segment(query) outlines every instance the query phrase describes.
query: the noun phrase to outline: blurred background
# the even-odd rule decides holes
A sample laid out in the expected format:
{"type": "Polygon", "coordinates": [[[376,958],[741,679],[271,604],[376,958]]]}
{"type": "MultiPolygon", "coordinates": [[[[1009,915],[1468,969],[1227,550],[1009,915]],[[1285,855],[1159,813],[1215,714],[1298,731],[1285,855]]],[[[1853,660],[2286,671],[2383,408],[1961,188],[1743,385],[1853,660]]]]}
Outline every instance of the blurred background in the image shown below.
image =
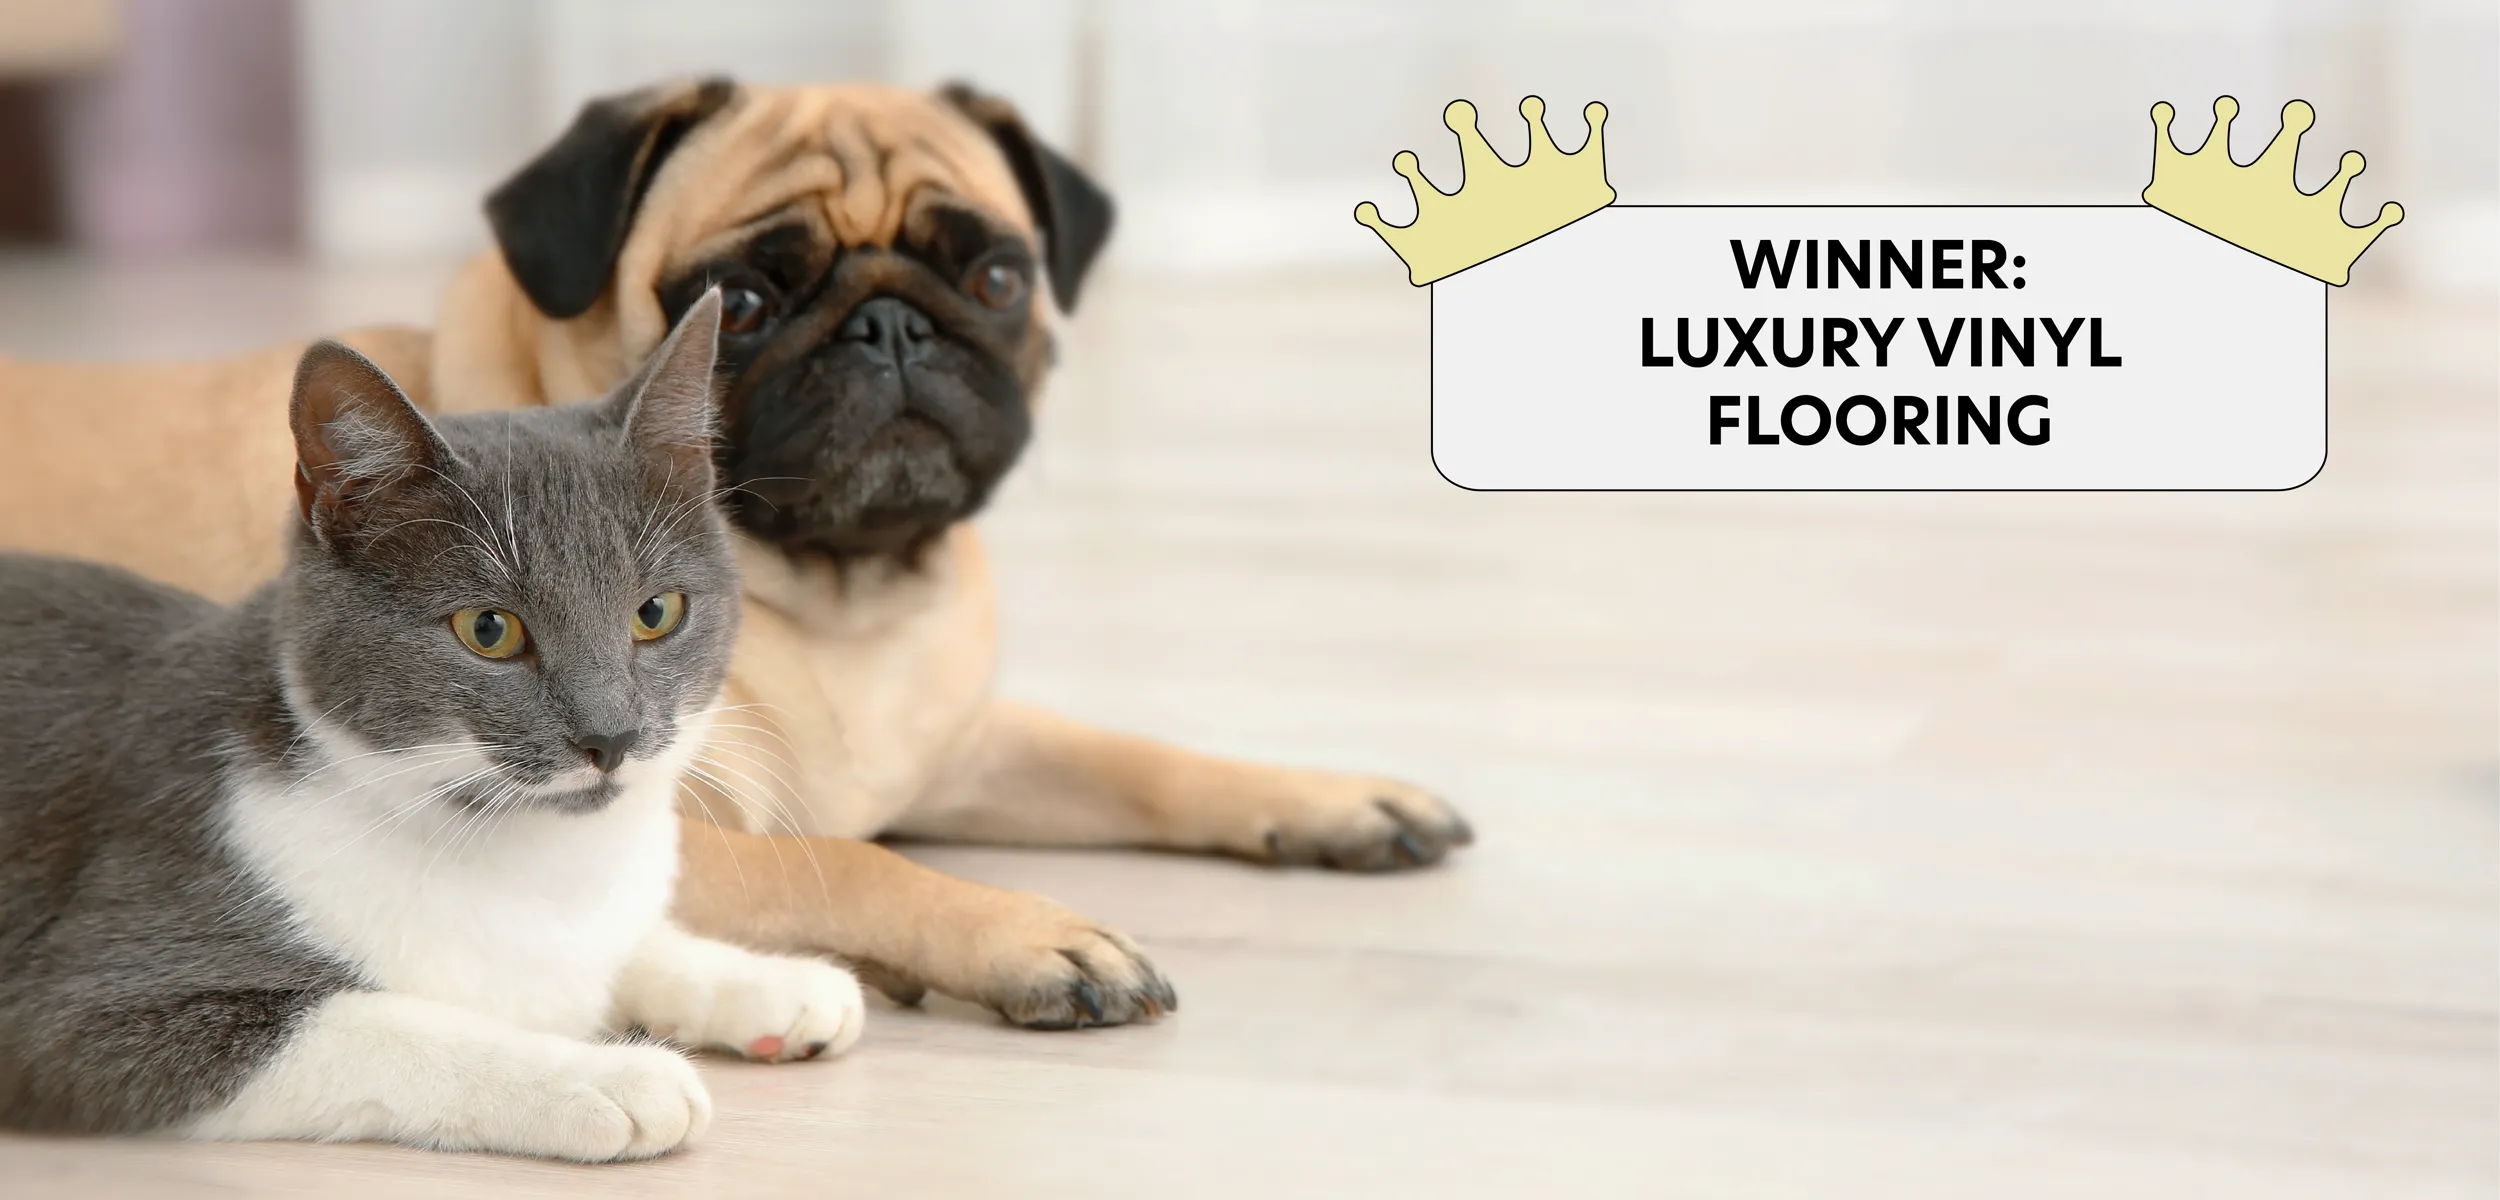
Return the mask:
{"type": "Polygon", "coordinates": [[[2181,137],[2200,137],[2213,92],[2234,91],[2245,105],[2236,150],[2245,161],[2274,133],[2276,108],[2296,92],[2322,114],[2304,147],[2304,183],[2316,187],[2344,148],[2365,148],[2373,164],[2345,204],[2355,218],[2401,197],[2408,227],[2371,258],[2370,284],[2489,292],[2500,260],[2500,136],[2493,103],[2500,10],[2476,0],[2165,0],[2048,4],[1942,0],[1596,0],[1592,2],[1287,0],[0,0],[0,237],[137,255],[279,247],[353,259],[454,254],[479,246],[482,191],[559,130],[585,98],[680,73],[721,70],[755,83],[874,78],[918,86],[965,76],[1018,101],[1035,127],[1109,180],[1127,204],[1115,252],[1122,266],[1183,273],[1368,262],[1379,250],[1345,215],[1357,199],[1377,198],[1393,222],[1412,212],[1387,158],[1411,146],[1446,186],[1456,154],[1436,115],[1451,97],[1475,99],[1492,141],[1514,157],[1524,145],[1515,98],[1545,92],[1561,145],[1577,144],[1581,104],[1602,98],[1616,114],[1609,172],[1626,201],[2125,202],[2148,174],[2149,105],[2166,97],[2182,111],[2181,137]]]}
{"type": "MultiPolygon", "coordinates": [[[[909,1196],[1126,1189],[1191,1196],[1490,1194],[2488,1200],[2500,1175],[2500,595],[2500,10],[2487,0],[1810,0],[1614,2],[1119,0],[0,0],[0,355],[101,358],[217,355],[373,321],[430,322],[449,272],[486,244],[479,199],[597,95],[699,70],[761,82],[972,79],[1005,96],[1119,197],[1121,226],[1064,339],[1033,447],[982,521],[1000,580],[1004,691],[1218,752],[1390,773],[1444,790],[1484,835],[1446,869],[1384,880],[1163,857],[912,847],[946,870],[1049,895],[1140,938],[1189,998],[1176,1021],[1060,1041],[952,1012],[880,1010],[856,1058],[810,1075],[710,1068],[724,1113],[715,1145],[642,1174],[654,1195],[798,1193],[837,1178],[909,1196]],[[1610,105],[1609,173],[1625,201],[2132,202],[2149,176],[2152,102],[2170,99],[2192,144],[2218,91],[2240,98],[2237,157],[2254,158],[2293,96],[2317,106],[2300,178],[2314,188],[2349,147],[2370,157],[2345,213],[2407,210],[2331,299],[2332,458],[2318,481],[2284,494],[1491,494],[1451,488],[1428,461],[1430,301],[1351,209],[1412,213],[1390,156],[1410,147],[1445,187],[1458,181],[1442,105],[1467,96],[1504,153],[1525,147],[1515,101],[1533,90],[1568,148],[1590,98],[1610,105]]],[[[342,1173],[322,1194],[440,1196],[513,1182],[523,1165],[295,1149],[0,1143],[0,1180],[55,1179],[63,1196],[342,1173]]]]}

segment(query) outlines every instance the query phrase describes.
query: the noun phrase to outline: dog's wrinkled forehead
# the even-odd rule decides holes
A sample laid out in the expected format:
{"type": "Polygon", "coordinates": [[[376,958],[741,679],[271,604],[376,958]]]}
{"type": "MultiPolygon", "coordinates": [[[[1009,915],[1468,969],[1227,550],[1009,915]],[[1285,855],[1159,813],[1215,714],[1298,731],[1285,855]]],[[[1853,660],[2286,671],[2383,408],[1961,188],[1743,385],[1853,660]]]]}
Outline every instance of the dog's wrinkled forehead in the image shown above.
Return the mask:
{"type": "MultiPolygon", "coordinates": [[[[617,266],[626,292],[649,291],[634,285],[668,278],[743,244],[768,229],[800,225],[830,247],[890,247],[903,233],[926,223],[932,210],[950,206],[975,210],[1035,242],[1037,225],[1011,168],[991,136],[937,95],[877,85],[800,88],[746,88],[726,110],[690,134],[656,173],[617,266]]],[[[630,342],[657,341],[665,320],[656,310],[646,314],[623,314],[630,342]]]]}
{"type": "Polygon", "coordinates": [[[688,258],[690,249],[779,218],[804,219],[844,246],[889,246],[915,208],[949,199],[1010,222],[1029,237],[1036,223],[998,145],[958,109],[932,94],[874,85],[848,86],[744,90],[741,100],[693,135],[657,173],[627,252],[646,246],[666,257],[688,258]]]}

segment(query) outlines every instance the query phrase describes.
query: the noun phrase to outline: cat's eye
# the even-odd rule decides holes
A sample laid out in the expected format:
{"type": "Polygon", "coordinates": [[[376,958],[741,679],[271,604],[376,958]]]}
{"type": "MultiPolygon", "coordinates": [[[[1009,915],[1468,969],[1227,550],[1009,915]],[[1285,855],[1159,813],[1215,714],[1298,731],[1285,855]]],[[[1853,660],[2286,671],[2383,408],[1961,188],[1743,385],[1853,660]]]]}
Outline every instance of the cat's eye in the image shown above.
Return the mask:
{"type": "Polygon", "coordinates": [[[671,591],[647,598],[634,612],[633,635],[637,641],[650,641],[664,636],[676,628],[683,619],[686,599],[682,592],[671,591]]]}
{"type": "Polygon", "coordinates": [[[520,619],[508,611],[492,609],[463,609],[451,616],[451,626],[459,640],[470,650],[489,659],[509,659],[526,646],[526,632],[520,619]]]}

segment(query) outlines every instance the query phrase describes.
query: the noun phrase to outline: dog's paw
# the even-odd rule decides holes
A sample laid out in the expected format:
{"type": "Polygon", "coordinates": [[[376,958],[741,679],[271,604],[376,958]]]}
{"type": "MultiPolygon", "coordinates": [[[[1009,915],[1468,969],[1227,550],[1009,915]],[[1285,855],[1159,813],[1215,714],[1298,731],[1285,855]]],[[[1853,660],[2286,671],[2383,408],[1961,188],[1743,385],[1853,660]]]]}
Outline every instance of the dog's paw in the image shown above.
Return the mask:
{"type": "Polygon", "coordinates": [[[606,1162],[648,1158],[672,1152],[701,1137],[712,1117],[712,1104],[692,1064],[668,1048],[644,1044],[585,1045],[559,1070],[536,1082],[537,1096],[516,1096],[506,1108],[512,1120],[499,1134],[482,1139],[484,1149],[587,1162],[606,1162]]]}
{"type": "Polygon", "coordinates": [[[988,1007],[1016,1025],[1036,1030],[1061,1030],[1125,1024],[1153,1019],[1178,1008],[1177,992],[1135,942],[1047,899],[1022,892],[987,891],[965,927],[948,938],[948,949],[916,964],[862,964],[863,975],[897,1002],[915,1004],[924,988],[988,1007]]]}
{"type": "Polygon", "coordinates": [[[631,992],[622,997],[629,1021],[656,1037],[695,1049],[734,1054],[756,1061],[783,1062],[840,1054],[858,1041],[865,1024],[865,1005],[859,983],[849,972],[817,959],[754,953],[720,943],[696,943],[691,949],[631,968],[623,985],[631,992]]]}
{"type": "Polygon", "coordinates": [[[1284,865],[1304,865],[1363,872],[1395,871],[1437,864],[1454,849],[1471,844],[1475,835],[1466,820],[1448,802],[1415,786],[1390,779],[1313,772],[1298,775],[1288,797],[1274,809],[1245,852],[1255,860],[1284,865]]]}

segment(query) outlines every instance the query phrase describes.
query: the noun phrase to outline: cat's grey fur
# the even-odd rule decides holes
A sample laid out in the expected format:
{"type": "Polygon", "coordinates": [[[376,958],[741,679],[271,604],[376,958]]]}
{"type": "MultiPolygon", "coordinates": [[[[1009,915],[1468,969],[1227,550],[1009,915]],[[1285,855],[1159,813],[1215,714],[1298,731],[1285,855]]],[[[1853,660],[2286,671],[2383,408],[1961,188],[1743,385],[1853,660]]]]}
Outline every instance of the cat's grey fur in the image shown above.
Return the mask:
{"type": "Polygon", "coordinates": [[[10,556],[0,559],[0,606],[16,628],[0,666],[0,1125],[54,1130],[133,1131],[167,1126],[226,1098],[319,998],[358,983],[348,966],[307,951],[289,934],[287,914],[251,883],[215,831],[224,765],[237,752],[273,761],[294,735],[270,649],[281,637],[274,590],[235,612],[98,564],[10,556]]]}
{"type": "MultiPolygon", "coordinates": [[[[431,796],[488,824],[520,808],[596,814],[617,795],[616,777],[586,766],[581,738],[637,732],[628,760],[654,757],[678,739],[680,719],[712,703],[726,670],[737,624],[737,589],[727,531],[710,498],[712,332],[701,327],[699,352],[657,353],[644,373],[604,402],[426,421],[373,366],[335,343],[315,347],[299,372],[295,414],[302,506],[287,573],[230,609],[99,564],[0,555],[0,983],[0,1126],[85,1133],[178,1129],[232,1101],[326,999],[381,984],[305,931],[277,888],[236,851],[227,809],[238,789],[326,786],[322,733],[421,762],[426,748],[475,738],[498,772],[431,796]],[[448,614],[476,606],[524,613],[530,648],[502,662],[471,653],[449,631],[448,614]],[[688,597],[682,624],[656,641],[625,638],[625,621],[648,596],[673,589],[688,597]]],[[[373,1136],[312,1128],[279,1136],[373,1136]]],[[[716,322],[716,300],[687,319],[716,322]]]]}

